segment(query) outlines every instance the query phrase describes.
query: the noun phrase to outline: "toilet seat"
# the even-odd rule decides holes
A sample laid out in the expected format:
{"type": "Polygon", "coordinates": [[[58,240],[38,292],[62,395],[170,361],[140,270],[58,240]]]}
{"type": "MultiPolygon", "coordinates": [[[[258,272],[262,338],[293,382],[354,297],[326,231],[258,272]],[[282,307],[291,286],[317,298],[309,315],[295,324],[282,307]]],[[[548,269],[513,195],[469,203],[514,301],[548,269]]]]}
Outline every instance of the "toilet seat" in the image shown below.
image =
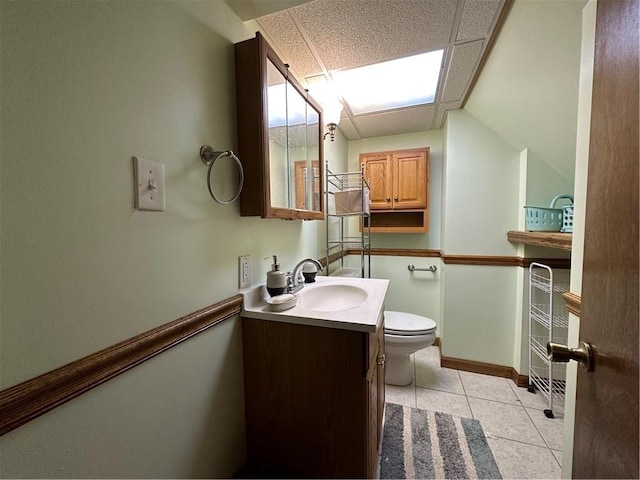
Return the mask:
{"type": "Polygon", "coordinates": [[[427,317],[422,316],[409,313],[392,311],[384,311],[385,325],[385,333],[396,336],[411,336],[426,335],[435,333],[437,327],[435,321],[427,317]]]}

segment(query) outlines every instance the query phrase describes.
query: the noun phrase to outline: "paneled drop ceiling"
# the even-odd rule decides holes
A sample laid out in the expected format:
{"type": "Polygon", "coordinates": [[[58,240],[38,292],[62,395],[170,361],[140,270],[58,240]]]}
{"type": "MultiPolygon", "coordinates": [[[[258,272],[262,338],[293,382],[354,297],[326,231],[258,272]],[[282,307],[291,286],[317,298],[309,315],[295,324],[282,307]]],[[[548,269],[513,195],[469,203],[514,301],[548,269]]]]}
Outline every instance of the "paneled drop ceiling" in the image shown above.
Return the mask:
{"type": "MultiPolygon", "coordinates": [[[[326,75],[330,80],[332,71],[348,69],[441,49],[445,51],[435,103],[355,116],[345,101],[339,128],[348,140],[437,129],[443,126],[447,111],[461,108],[473,84],[473,80],[494,34],[503,20],[501,13],[508,10],[509,0],[316,0],[305,3],[295,0],[294,6],[255,18],[269,43],[279,51],[298,80],[304,85],[319,75],[326,75]]],[[[237,10],[239,4],[248,5],[246,0],[228,0],[231,6],[237,10]]]]}

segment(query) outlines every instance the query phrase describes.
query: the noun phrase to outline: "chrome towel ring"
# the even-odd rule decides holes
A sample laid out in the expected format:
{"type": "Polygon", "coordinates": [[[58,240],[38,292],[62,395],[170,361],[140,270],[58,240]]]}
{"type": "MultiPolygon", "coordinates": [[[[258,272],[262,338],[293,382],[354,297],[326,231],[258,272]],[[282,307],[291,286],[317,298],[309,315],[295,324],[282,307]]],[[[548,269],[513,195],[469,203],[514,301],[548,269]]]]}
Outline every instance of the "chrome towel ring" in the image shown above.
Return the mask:
{"type": "Polygon", "coordinates": [[[217,203],[224,204],[229,204],[235,201],[239,196],[242,190],[244,182],[244,173],[242,165],[239,159],[231,150],[223,151],[215,151],[211,146],[205,145],[200,148],[200,157],[203,163],[208,166],[207,179],[207,184],[210,195],[217,203]],[[235,161],[238,169],[239,177],[237,192],[229,200],[220,199],[214,192],[211,182],[211,173],[214,165],[221,157],[227,157],[235,161]]]}

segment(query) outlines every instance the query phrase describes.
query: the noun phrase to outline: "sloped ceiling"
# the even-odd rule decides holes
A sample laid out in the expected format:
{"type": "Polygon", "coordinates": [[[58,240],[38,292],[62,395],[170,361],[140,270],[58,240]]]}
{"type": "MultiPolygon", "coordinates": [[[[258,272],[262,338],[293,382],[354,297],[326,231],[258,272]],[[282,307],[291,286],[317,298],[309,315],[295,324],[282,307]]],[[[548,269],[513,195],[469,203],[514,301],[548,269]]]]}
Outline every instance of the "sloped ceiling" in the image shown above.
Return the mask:
{"type": "MultiPolygon", "coordinates": [[[[353,68],[445,48],[436,101],[432,104],[361,115],[354,115],[346,102],[339,128],[348,140],[442,128],[448,110],[460,108],[468,93],[503,11],[510,4],[503,0],[314,0],[255,18],[268,41],[283,57],[298,80],[305,86],[308,79],[323,75],[330,77],[332,71],[353,68]]],[[[255,3],[238,0],[227,0],[233,8],[235,4],[255,3]]]]}
{"type": "Polygon", "coordinates": [[[466,110],[501,136],[517,149],[528,148],[530,152],[568,179],[573,179],[574,175],[578,87],[579,83],[582,10],[586,2],[582,0],[561,2],[529,1],[516,0],[513,5],[503,26],[500,35],[465,106],[466,110]]]}

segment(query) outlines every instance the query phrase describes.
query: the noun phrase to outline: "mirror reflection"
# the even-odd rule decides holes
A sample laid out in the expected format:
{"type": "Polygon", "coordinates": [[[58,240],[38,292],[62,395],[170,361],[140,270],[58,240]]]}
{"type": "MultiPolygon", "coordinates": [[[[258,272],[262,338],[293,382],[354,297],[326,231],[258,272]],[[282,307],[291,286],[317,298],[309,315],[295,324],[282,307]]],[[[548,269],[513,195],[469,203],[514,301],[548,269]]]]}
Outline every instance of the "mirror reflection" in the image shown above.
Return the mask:
{"type": "Polygon", "coordinates": [[[320,114],[293,85],[285,77],[269,59],[267,63],[267,103],[269,127],[269,180],[271,207],[278,208],[291,208],[301,210],[320,211],[320,167],[319,163],[320,151],[320,114]]]}
{"type": "Polygon", "coordinates": [[[269,172],[271,206],[285,208],[289,207],[287,200],[288,196],[287,160],[286,137],[287,120],[286,103],[286,79],[269,59],[267,63],[267,102],[269,142],[269,153],[268,157],[270,165],[269,172]]]}

